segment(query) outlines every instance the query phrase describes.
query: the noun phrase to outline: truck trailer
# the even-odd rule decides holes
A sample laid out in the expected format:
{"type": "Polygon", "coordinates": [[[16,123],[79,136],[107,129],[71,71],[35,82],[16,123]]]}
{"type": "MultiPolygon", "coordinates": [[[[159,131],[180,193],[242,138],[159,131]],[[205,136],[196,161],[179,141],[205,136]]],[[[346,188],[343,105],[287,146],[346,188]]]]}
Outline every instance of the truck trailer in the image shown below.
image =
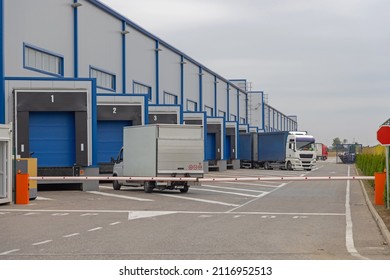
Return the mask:
{"type": "Polygon", "coordinates": [[[327,160],[328,156],[328,153],[327,146],[321,143],[316,143],[316,159],[319,160],[327,160]]]}
{"type": "Polygon", "coordinates": [[[266,169],[270,169],[277,168],[291,170],[311,170],[315,165],[316,161],[315,140],[313,136],[309,135],[305,132],[295,132],[282,131],[278,132],[258,133],[258,165],[266,169]]]}
{"type": "Polygon", "coordinates": [[[254,168],[258,167],[258,139],[257,132],[246,132],[244,133],[240,133],[239,136],[240,141],[239,142],[240,165],[241,168],[254,168]]]}
{"type": "Polygon", "coordinates": [[[144,186],[144,191],[148,193],[152,192],[154,188],[162,190],[167,189],[178,189],[183,193],[187,193],[191,182],[184,180],[177,181],[173,180],[157,181],[154,177],[177,177],[200,178],[204,175],[203,161],[204,153],[204,137],[203,126],[197,125],[190,125],[160,124],[156,125],[125,127],[123,135],[123,147],[114,163],[113,176],[122,177],[135,177],[154,178],[140,181],[118,180],[113,182],[113,186],[114,190],[120,190],[122,185],[135,186],[144,186]]]}
{"type": "Polygon", "coordinates": [[[282,131],[276,132],[250,133],[240,134],[240,143],[241,167],[245,167],[271,169],[276,168],[291,170],[311,170],[315,165],[316,161],[315,140],[313,136],[309,135],[306,132],[282,131]]]}

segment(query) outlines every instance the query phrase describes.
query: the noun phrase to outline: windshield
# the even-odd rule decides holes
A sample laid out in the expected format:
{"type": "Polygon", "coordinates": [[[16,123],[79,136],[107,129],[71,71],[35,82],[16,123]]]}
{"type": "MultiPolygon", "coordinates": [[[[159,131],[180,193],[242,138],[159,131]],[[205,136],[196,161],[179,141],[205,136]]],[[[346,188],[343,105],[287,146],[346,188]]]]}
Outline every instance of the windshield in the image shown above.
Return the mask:
{"type": "Polygon", "coordinates": [[[315,139],[311,137],[297,137],[296,140],[297,149],[301,151],[314,151],[315,149],[315,139]]]}

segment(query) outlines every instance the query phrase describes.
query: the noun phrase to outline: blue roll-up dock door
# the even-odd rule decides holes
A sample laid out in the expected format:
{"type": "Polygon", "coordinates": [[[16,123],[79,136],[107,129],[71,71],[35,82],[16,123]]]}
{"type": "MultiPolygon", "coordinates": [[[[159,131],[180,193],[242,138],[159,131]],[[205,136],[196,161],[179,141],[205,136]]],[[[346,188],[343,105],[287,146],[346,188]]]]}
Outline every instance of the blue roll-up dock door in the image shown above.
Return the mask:
{"type": "Polygon", "coordinates": [[[224,152],[224,159],[228,160],[231,159],[231,151],[232,153],[231,148],[231,137],[232,136],[228,135],[224,138],[226,139],[225,143],[224,152]]]}
{"type": "Polygon", "coordinates": [[[75,116],[74,112],[30,112],[29,119],[29,143],[30,153],[34,158],[38,158],[38,167],[70,166],[74,166],[76,160],[75,155],[75,116]]]}
{"type": "Polygon", "coordinates": [[[98,150],[97,163],[109,163],[112,157],[116,157],[120,150],[123,145],[123,128],[126,126],[132,126],[132,121],[124,121],[119,120],[115,121],[98,121],[97,132],[97,140],[98,150]]]}
{"type": "Polygon", "coordinates": [[[216,134],[214,133],[207,133],[207,138],[206,155],[206,160],[216,160],[216,134]]]}

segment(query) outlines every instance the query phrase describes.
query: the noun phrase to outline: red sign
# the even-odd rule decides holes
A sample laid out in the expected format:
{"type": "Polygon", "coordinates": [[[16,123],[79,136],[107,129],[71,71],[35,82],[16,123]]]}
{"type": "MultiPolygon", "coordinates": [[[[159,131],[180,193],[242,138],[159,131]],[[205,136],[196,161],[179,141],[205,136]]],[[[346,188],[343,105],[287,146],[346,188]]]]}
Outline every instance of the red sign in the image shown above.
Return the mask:
{"type": "Polygon", "coordinates": [[[386,126],[381,126],[377,132],[377,140],[383,145],[390,145],[390,126],[384,125],[386,126]]]}

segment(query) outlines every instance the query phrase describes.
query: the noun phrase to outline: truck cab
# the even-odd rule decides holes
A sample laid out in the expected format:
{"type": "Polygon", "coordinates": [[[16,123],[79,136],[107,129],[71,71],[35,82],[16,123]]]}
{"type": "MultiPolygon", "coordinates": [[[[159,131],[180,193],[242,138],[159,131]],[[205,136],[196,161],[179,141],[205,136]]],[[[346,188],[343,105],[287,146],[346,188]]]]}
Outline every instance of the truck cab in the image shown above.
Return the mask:
{"type": "Polygon", "coordinates": [[[291,170],[302,169],[310,171],[315,166],[316,162],[316,157],[315,138],[311,135],[309,135],[305,132],[290,132],[287,138],[286,149],[286,169],[291,170]]]}

